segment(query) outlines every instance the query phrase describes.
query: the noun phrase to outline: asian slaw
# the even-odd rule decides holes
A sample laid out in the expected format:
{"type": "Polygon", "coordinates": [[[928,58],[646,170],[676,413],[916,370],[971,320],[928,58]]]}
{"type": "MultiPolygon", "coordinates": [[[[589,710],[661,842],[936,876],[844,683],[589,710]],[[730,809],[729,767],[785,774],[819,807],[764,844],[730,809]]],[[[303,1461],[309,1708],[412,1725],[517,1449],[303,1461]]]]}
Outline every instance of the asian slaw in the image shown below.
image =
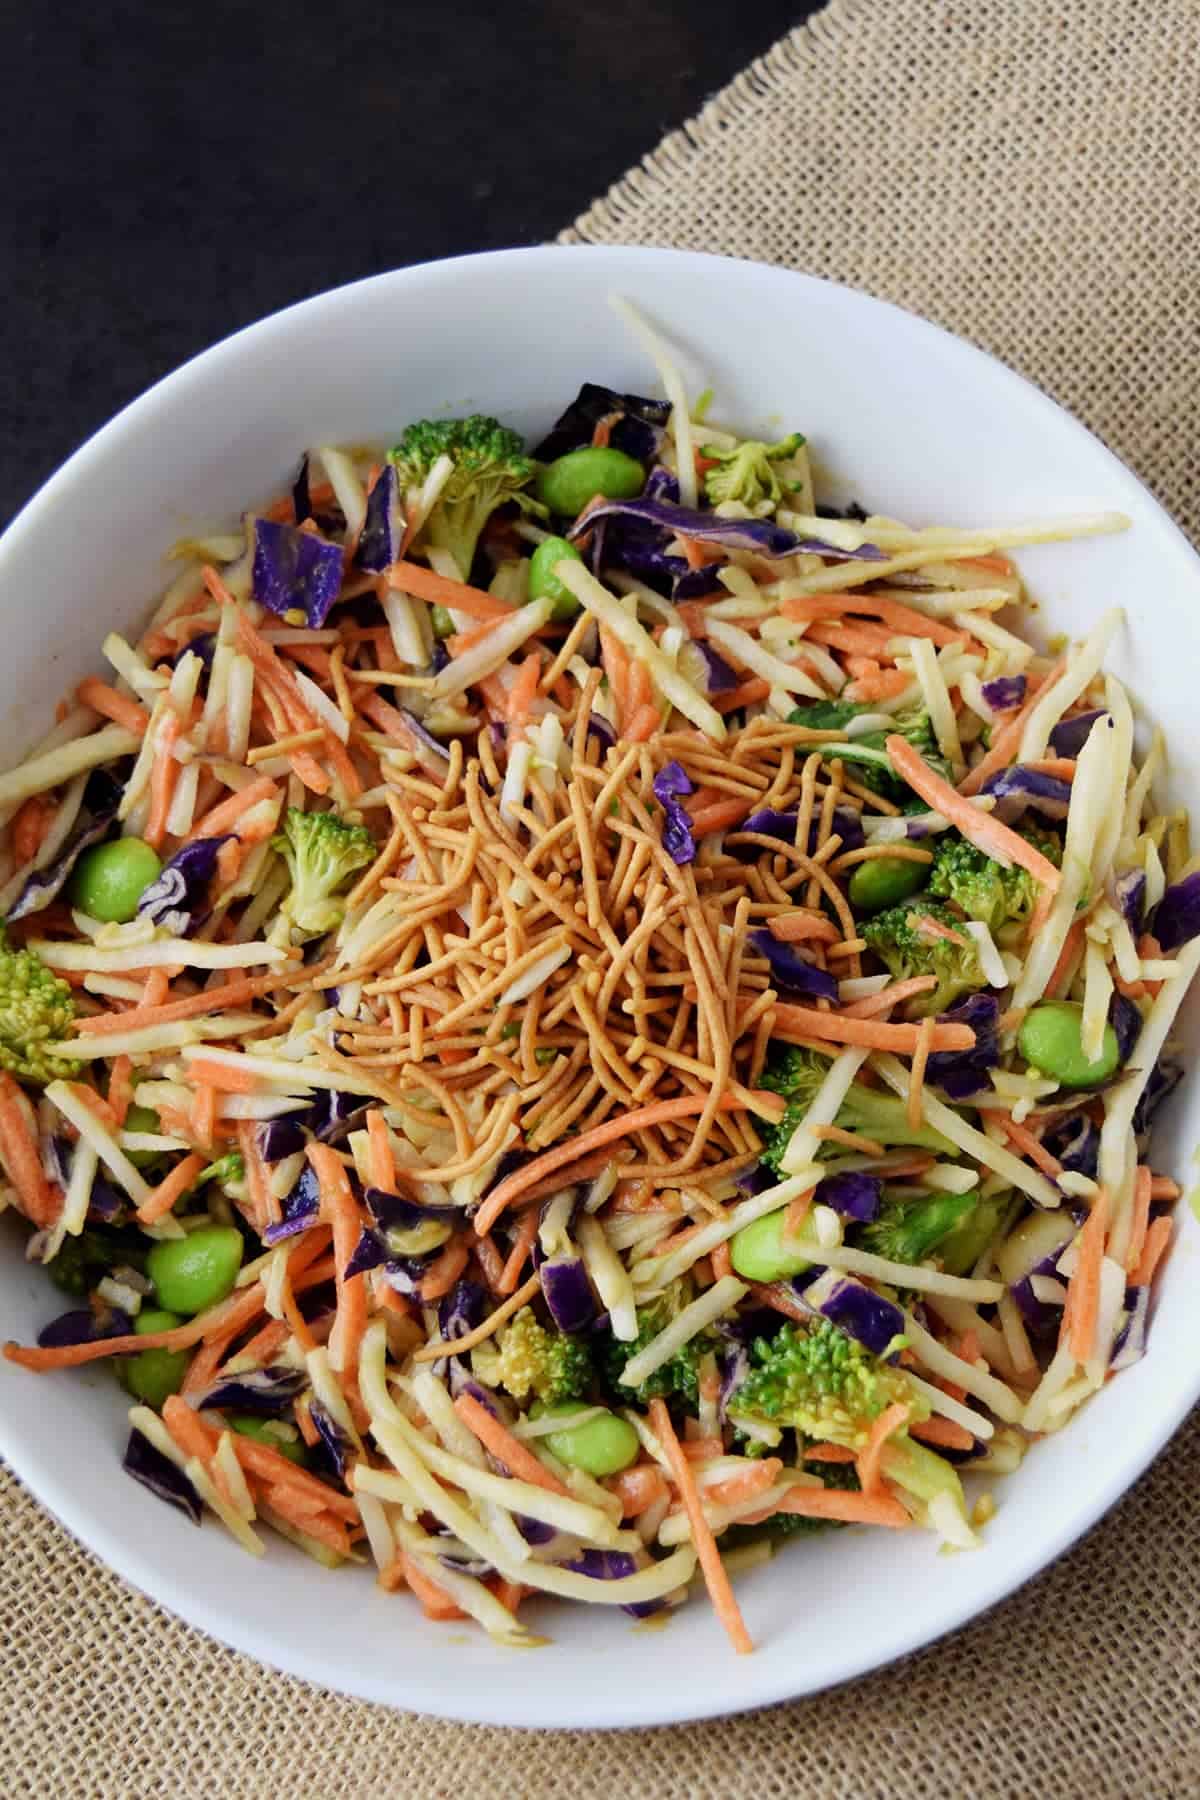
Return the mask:
{"type": "Polygon", "coordinates": [[[934,1542],[970,1550],[996,1504],[990,1483],[1142,1353],[1179,1187],[1150,1157],[1149,1124],[1181,1073],[1173,1023],[1200,957],[1200,871],[1183,814],[1156,805],[1165,744],[1136,738],[1129,695],[1105,665],[1123,618],[1101,612],[1086,640],[1045,654],[1023,635],[1016,546],[1124,528],[1114,514],[996,528],[923,527],[819,502],[803,435],[768,443],[710,424],[654,332],[618,303],[658,366],[666,401],[588,383],[535,447],[492,418],[416,421],[389,452],[313,448],[290,489],[224,532],[177,544],[178,573],[140,638],[106,637],[107,676],[81,681],[45,738],[0,781],[0,1146],[4,1202],[29,1225],[26,1250],[72,1303],[10,1361],[43,1372],[108,1359],[133,1401],[125,1469],[193,1521],[209,1512],[257,1556],[274,1530],[329,1567],[363,1561],[437,1620],[470,1617],[506,1645],[538,1643],[529,1603],[543,1594],[655,1615],[704,1585],[737,1650],[753,1647],[730,1580],[794,1535],[853,1524],[931,1531],[934,1542]]]}

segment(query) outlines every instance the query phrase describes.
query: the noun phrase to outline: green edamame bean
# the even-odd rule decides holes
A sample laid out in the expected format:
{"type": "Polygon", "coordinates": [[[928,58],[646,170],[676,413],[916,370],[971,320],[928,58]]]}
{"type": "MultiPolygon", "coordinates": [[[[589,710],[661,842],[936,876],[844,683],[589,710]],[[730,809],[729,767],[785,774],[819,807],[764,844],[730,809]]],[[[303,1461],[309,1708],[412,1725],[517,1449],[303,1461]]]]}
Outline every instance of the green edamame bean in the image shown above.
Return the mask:
{"type": "Polygon", "coordinates": [[[898,903],[919,891],[924,885],[928,869],[923,863],[895,857],[879,857],[857,864],[851,876],[848,889],[850,902],[856,913],[872,914],[898,903]]]}
{"type": "Polygon", "coordinates": [[[586,446],[559,457],[540,471],[536,483],[537,497],[556,515],[573,518],[597,495],[610,499],[631,498],[642,492],[646,477],[641,464],[621,451],[605,446],[586,446]]]}
{"type": "Polygon", "coordinates": [[[818,1259],[811,1213],[804,1220],[798,1234],[785,1239],[783,1230],[787,1215],[787,1207],[754,1221],[737,1232],[730,1242],[731,1263],[737,1274],[748,1280],[769,1283],[803,1273],[818,1259]]]}
{"type": "Polygon", "coordinates": [[[581,554],[575,546],[562,537],[551,537],[539,544],[530,559],[529,574],[529,599],[533,600],[546,596],[553,600],[552,621],[565,622],[575,617],[580,609],[580,603],[553,573],[555,565],[564,559],[582,562],[581,554]]]}
{"type": "MultiPolygon", "coordinates": [[[[577,1468],[599,1479],[619,1472],[633,1463],[639,1454],[640,1442],[634,1428],[617,1414],[605,1409],[594,1417],[575,1427],[549,1433],[545,1441],[552,1454],[568,1466],[577,1468]]],[[[570,1416],[585,1410],[584,1403],[567,1401],[553,1406],[536,1409],[539,1416],[570,1416]]]]}
{"type": "MultiPolygon", "coordinates": [[[[122,1384],[131,1395],[156,1411],[160,1409],[167,1398],[180,1390],[191,1359],[189,1352],[152,1347],[120,1360],[118,1375],[122,1384]]],[[[144,1335],[169,1330],[183,1322],[178,1314],[164,1310],[142,1308],[134,1322],[135,1335],[144,1335]]]]}
{"type": "Polygon", "coordinates": [[[1018,1047],[1026,1062],[1067,1088],[1088,1088],[1105,1080],[1116,1070],[1120,1061],[1118,1041],[1113,1027],[1106,1023],[1101,1056],[1096,1061],[1087,1061],[1082,1046],[1082,1005],[1067,1001],[1047,1001],[1032,1007],[1018,1031],[1018,1047]]]}
{"type": "Polygon", "coordinates": [[[74,905],[92,917],[106,922],[125,923],[135,918],[139,900],[146,887],[157,878],[162,866],[160,859],[150,845],[135,836],[112,840],[89,849],[80,858],[71,876],[70,897],[74,905]]]}
{"type": "Polygon", "coordinates": [[[304,1467],[308,1461],[307,1448],[299,1438],[285,1438],[273,1421],[258,1418],[252,1415],[230,1415],[227,1422],[235,1432],[272,1448],[294,1463],[304,1467]]]}
{"type": "Polygon", "coordinates": [[[456,627],[453,617],[449,609],[441,605],[434,605],[431,610],[431,624],[434,636],[437,640],[444,640],[455,633],[456,627]]]}
{"type": "Polygon", "coordinates": [[[147,1273],[154,1284],[159,1302],[163,1307],[187,1316],[195,1315],[217,1304],[231,1293],[242,1261],[243,1243],[241,1235],[234,1227],[201,1227],[180,1240],[172,1239],[158,1242],[147,1255],[147,1273]]]}

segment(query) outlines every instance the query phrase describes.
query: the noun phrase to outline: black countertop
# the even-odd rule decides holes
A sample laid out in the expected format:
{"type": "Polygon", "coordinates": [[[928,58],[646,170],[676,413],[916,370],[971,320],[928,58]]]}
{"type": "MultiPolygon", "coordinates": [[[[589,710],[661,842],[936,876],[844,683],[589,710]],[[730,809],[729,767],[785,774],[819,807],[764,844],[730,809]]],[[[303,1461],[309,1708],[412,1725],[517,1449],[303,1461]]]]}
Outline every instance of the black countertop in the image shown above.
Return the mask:
{"type": "Polygon", "coordinates": [[[513,0],[500,8],[475,0],[439,7],[241,4],[233,0],[186,8],[176,0],[112,0],[108,7],[9,0],[0,106],[0,165],[5,171],[3,354],[0,358],[0,523],[4,523],[79,442],[145,387],[206,345],[295,300],[368,274],[427,259],[551,238],[669,129],[815,7],[792,0],[760,0],[750,9],[721,0],[513,0]]]}

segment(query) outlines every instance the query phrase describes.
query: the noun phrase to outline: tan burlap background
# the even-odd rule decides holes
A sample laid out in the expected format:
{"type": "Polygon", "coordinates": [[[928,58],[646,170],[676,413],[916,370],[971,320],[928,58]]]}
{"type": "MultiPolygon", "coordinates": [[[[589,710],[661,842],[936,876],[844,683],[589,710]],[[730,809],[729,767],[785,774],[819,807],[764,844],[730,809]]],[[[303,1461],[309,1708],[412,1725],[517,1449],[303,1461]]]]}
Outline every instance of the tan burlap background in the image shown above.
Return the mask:
{"type": "MultiPolygon", "coordinates": [[[[845,1690],[741,1720],[650,1733],[559,1737],[457,1727],[345,1701],[261,1670],[160,1613],[83,1553],[9,1477],[0,1488],[0,1788],[4,1797],[257,1796],[635,1796],[877,1796],[891,1800],[1005,1796],[1176,1796],[1200,1793],[1200,1513],[1197,1416],[1124,1504],[1066,1559],[1003,1607],[949,1641],[845,1690]]],[[[567,241],[636,241],[707,249],[780,262],[857,284],[926,314],[997,352],[1086,419],[1146,478],[1195,538],[1200,530],[1200,371],[1195,307],[1200,280],[1200,89],[1196,0],[840,0],[741,76],[565,234],[567,241]]]]}

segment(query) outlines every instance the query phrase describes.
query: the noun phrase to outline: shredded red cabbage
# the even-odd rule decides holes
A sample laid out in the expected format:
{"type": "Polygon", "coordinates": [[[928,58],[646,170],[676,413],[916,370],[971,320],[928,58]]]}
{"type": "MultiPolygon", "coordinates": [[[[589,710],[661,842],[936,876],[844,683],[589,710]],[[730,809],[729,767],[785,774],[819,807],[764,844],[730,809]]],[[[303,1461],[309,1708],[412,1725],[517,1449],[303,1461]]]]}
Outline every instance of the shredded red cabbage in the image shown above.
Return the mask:
{"type": "Polygon", "coordinates": [[[341,548],[312,533],[278,522],[256,517],[254,524],[254,543],[252,567],[252,598],[280,617],[294,610],[301,612],[309,628],[320,629],[338,597],[342,581],[343,564],[341,548]]]}

